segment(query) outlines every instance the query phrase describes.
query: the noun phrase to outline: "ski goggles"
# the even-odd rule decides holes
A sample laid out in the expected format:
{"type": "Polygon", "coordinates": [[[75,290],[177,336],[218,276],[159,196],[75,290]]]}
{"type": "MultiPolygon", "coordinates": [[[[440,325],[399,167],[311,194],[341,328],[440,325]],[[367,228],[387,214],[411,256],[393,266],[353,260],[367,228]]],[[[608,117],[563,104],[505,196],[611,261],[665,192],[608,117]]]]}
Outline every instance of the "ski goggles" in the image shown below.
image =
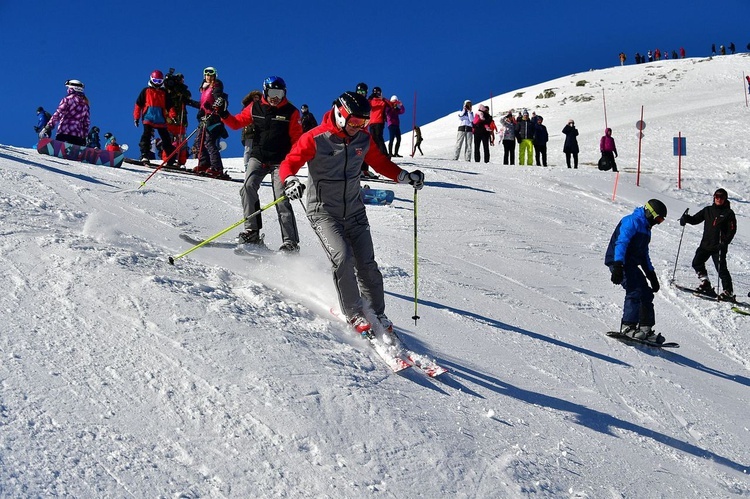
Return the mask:
{"type": "Polygon", "coordinates": [[[370,119],[351,115],[346,118],[346,125],[352,128],[359,129],[364,129],[368,126],[370,119]]]}
{"type": "Polygon", "coordinates": [[[655,222],[656,224],[660,224],[664,221],[664,217],[661,216],[657,214],[655,210],[653,209],[649,203],[646,203],[645,208],[651,216],[651,217],[655,222]]]}
{"type": "Polygon", "coordinates": [[[156,85],[162,85],[162,84],[164,80],[160,78],[151,78],[151,82],[156,85]]]}
{"type": "Polygon", "coordinates": [[[267,92],[267,96],[268,100],[274,99],[274,98],[279,100],[279,101],[283,99],[285,95],[285,90],[281,89],[268,89],[267,92]]]}
{"type": "Polygon", "coordinates": [[[216,72],[215,68],[211,67],[206,67],[203,72],[205,76],[216,76],[217,72],[216,72]]]}

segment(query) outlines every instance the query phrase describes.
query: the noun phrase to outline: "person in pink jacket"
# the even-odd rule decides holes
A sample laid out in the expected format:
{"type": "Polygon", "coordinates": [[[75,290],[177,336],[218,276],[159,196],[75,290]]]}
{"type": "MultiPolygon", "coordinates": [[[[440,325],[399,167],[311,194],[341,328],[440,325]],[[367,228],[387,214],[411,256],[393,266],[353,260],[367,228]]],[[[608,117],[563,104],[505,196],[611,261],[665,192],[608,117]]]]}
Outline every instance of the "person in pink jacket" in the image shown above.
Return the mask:
{"type": "Polygon", "coordinates": [[[605,131],[605,135],[600,140],[600,151],[602,155],[598,165],[600,170],[604,170],[604,171],[612,169],[612,171],[617,172],[618,171],[615,159],[618,155],[614,138],[612,136],[612,129],[608,127],[605,131]]]}

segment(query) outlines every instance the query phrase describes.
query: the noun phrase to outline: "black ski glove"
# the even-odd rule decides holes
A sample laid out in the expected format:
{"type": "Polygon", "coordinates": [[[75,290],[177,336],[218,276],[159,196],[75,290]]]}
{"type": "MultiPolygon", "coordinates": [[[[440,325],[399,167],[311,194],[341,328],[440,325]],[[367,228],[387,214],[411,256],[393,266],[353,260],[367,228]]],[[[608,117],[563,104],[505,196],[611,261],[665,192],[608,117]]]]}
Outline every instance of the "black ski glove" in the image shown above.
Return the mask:
{"type": "Polygon", "coordinates": [[[618,261],[617,261],[612,264],[611,269],[612,274],[611,277],[611,281],[613,284],[620,285],[623,281],[623,263],[618,261]]]}
{"type": "Polygon", "coordinates": [[[646,276],[650,283],[652,291],[655,293],[659,291],[660,287],[660,283],[659,283],[657,275],[655,271],[648,271],[647,273],[646,271],[646,276]]]}
{"type": "Polygon", "coordinates": [[[680,217],[679,222],[680,226],[685,226],[687,222],[687,216],[688,215],[684,214],[680,217]]]}

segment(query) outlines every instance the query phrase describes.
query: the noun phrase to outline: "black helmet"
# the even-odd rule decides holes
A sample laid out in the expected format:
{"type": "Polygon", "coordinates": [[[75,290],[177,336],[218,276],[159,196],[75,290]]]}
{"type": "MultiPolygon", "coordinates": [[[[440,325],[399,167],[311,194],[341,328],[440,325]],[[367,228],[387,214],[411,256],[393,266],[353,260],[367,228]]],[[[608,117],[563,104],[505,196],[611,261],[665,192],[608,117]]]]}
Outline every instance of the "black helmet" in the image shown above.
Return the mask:
{"type": "Polygon", "coordinates": [[[646,218],[653,224],[658,224],[664,221],[667,216],[667,209],[666,205],[657,199],[650,199],[644,206],[646,214],[646,218]]]}
{"type": "Polygon", "coordinates": [[[44,111],[43,106],[42,108],[41,106],[37,108],[36,112],[39,113],[43,112],[44,111]]]}
{"type": "Polygon", "coordinates": [[[357,84],[356,89],[356,93],[358,93],[366,95],[368,91],[368,87],[366,83],[362,82],[361,82],[357,84]]]}
{"type": "Polygon", "coordinates": [[[374,87],[372,92],[374,96],[379,96],[383,93],[382,92],[381,88],[376,86],[377,87],[374,87]]]}
{"type": "Polygon", "coordinates": [[[333,108],[334,119],[339,128],[343,129],[349,121],[350,117],[355,117],[369,122],[371,107],[366,97],[358,93],[350,92],[344,92],[335,102],[333,108]]]}
{"type": "Polygon", "coordinates": [[[105,133],[104,138],[107,139],[111,138],[113,136],[110,132],[106,132],[108,133],[105,133]]]}
{"type": "Polygon", "coordinates": [[[93,126],[90,131],[98,134],[100,131],[100,130],[97,126],[93,126]]]}

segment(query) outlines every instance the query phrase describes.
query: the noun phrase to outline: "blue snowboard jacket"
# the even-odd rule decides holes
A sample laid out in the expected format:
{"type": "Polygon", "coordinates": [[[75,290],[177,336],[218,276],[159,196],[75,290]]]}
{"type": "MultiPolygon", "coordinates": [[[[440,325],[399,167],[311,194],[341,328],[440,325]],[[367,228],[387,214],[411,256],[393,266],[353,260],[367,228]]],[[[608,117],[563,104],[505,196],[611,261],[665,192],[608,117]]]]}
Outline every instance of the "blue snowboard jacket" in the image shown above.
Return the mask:
{"type": "Polygon", "coordinates": [[[605,265],[610,266],[617,261],[622,262],[625,267],[631,267],[640,266],[646,273],[654,270],[649,253],[649,246],[651,238],[651,225],[646,217],[645,208],[641,206],[636,208],[633,213],[624,217],[616,227],[611,237],[605,256],[605,265]]]}

